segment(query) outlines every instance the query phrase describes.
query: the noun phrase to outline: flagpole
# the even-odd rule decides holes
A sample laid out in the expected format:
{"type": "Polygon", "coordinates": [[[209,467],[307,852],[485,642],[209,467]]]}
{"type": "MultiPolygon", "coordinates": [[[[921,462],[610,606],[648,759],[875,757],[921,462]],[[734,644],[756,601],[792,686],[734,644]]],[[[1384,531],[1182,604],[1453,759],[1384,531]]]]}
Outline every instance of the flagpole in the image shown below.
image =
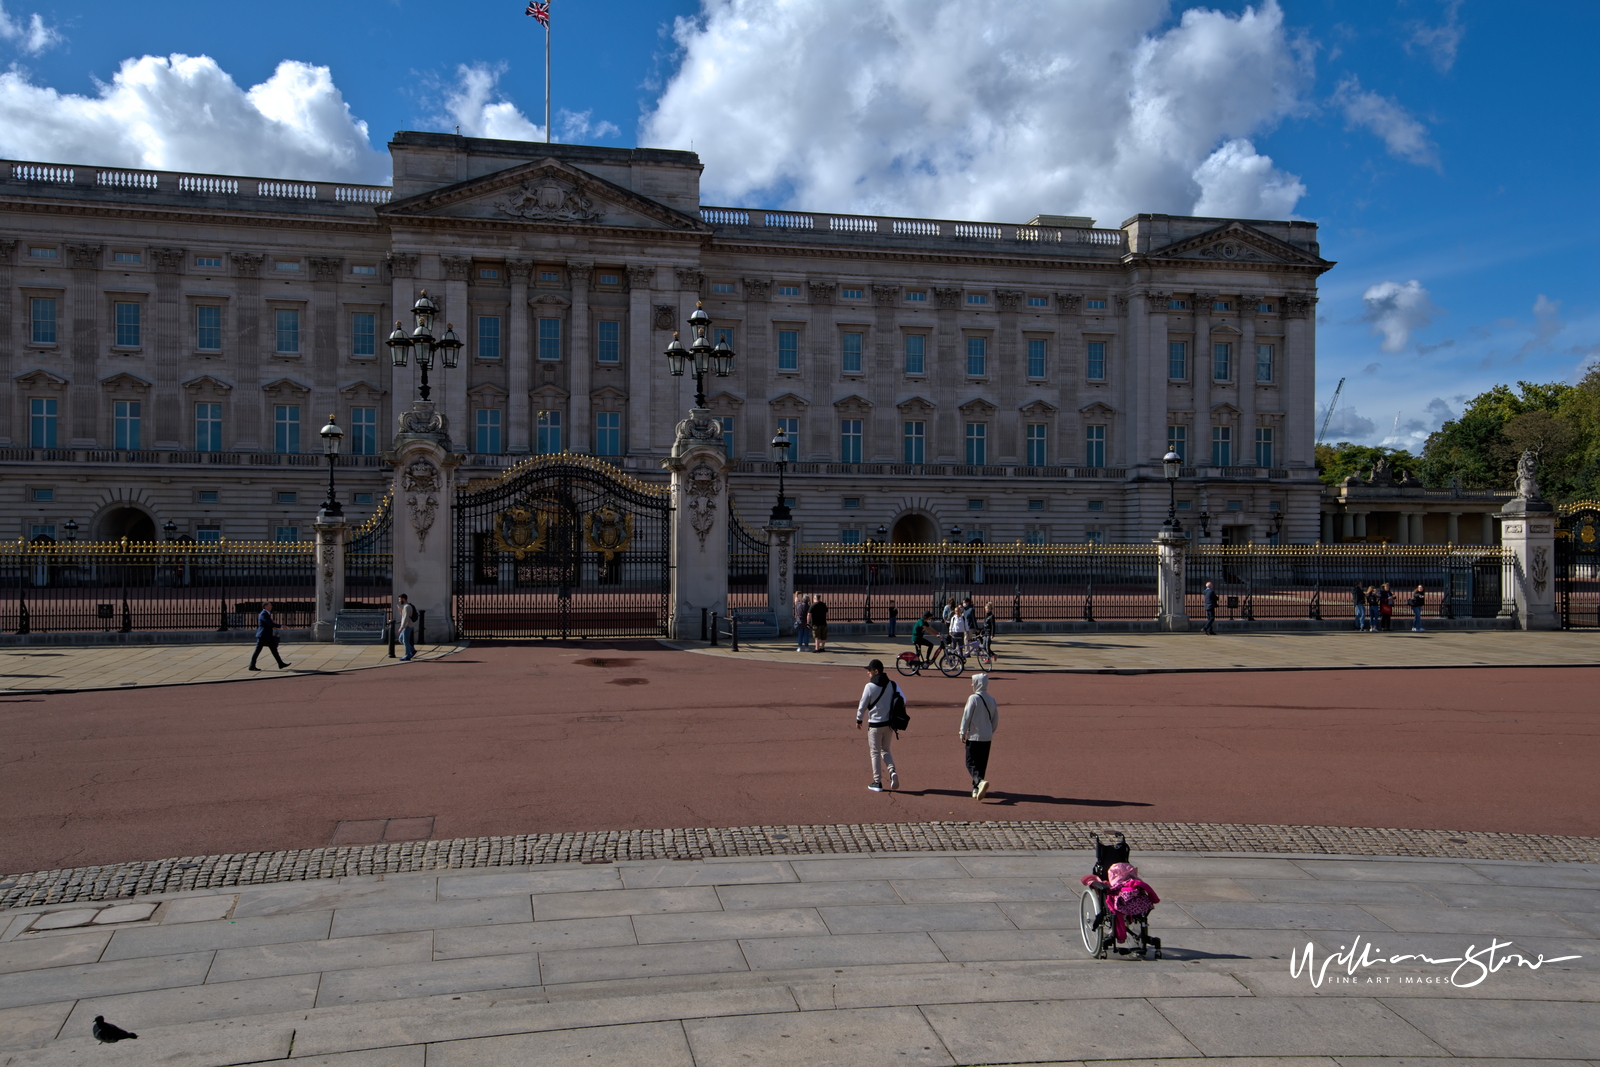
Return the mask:
{"type": "Polygon", "coordinates": [[[546,106],[545,110],[546,142],[551,143],[550,116],[551,86],[550,57],[550,28],[547,20],[546,25],[546,106]]]}

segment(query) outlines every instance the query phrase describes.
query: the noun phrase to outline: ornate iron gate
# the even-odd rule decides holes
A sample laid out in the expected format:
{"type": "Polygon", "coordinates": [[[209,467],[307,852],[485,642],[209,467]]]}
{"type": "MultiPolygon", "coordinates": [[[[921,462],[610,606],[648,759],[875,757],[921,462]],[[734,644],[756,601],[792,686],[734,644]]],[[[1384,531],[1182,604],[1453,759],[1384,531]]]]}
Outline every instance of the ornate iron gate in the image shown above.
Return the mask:
{"type": "Polygon", "coordinates": [[[730,502],[728,545],[728,608],[768,609],[767,591],[769,550],[765,532],[750,531],[730,502]]]}
{"type": "Polygon", "coordinates": [[[1557,603],[1563,629],[1587,629],[1600,627],[1600,502],[1585,501],[1564,506],[1560,509],[1555,546],[1555,568],[1557,603]]]}
{"type": "Polygon", "coordinates": [[[392,601],[393,542],[392,495],[386,494],[379,506],[363,525],[351,534],[345,550],[345,608],[389,609],[392,601]]]}
{"type": "Polygon", "coordinates": [[[600,460],[574,453],[538,456],[515,466],[489,485],[458,491],[455,507],[454,613],[458,632],[467,637],[507,637],[572,638],[665,635],[670,615],[670,490],[646,484],[600,460]]]}

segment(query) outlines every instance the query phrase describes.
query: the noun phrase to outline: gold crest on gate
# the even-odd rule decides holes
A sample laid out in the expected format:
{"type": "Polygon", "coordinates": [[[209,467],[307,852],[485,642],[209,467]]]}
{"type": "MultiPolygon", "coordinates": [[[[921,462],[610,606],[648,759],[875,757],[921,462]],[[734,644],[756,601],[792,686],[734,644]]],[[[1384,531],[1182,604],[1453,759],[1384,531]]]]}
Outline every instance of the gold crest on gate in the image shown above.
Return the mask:
{"type": "Polygon", "coordinates": [[[497,515],[493,535],[493,545],[497,551],[507,553],[519,560],[542,549],[546,540],[547,518],[545,514],[523,506],[513,506],[497,515]]]}
{"type": "Polygon", "coordinates": [[[613,500],[607,497],[600,507],[586,517],[586,538],[589,549],[603,556],[605,564],[610,564],[614,556],[628,548],[633,537],[633,515],[621,512],[613,500]]]}

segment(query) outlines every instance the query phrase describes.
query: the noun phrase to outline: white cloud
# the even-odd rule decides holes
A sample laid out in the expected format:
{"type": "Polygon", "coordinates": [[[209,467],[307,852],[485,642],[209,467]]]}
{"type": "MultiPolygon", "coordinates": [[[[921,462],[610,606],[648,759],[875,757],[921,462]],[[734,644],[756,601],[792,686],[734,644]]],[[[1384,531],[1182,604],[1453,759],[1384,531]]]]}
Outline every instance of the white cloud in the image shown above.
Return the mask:
{"type": "Polygon", "coordinates": [[[1535,318],[1534,335],[1524,343],[1514,358],[1520,361],[1537,348],[1545,347],[1564,328],[1560,313],[1560,302],[1548,300],[1544,294],[1538,294],[1532,310],[1535,318]]]}
{"type": "Polygon", "coordinates": [[[440,124],[452,122],[459,126],[461,134],[465,136],[512,140],[545,141],[545,127],[533,123],[511,102],[497,92],[497,81],[506,68],[504,63],[494,67],[478,64],[458,66],[456,86],[445,97],[444,106],[448,119],[440,117],[432,120],[440,124]]]}
{"type": "Polygon", "coordinates": [[[1289,36],[1275,0],[1233,15],[1195,7],[1172,25],[1167,0],[1065,0],[1021,5],[1003,0],[704,0],[700,16],[675,24],[682,64],[641,126],[640,143],[701,152],[707,200],[953,217],[1024,220],[1036,213],[1088,214],[1113,225],[1135,211],[1287,216],[1305,188],[1259,153],[1250,139],[1301,108],[1310,73],[1309,49],[1289,36]]]}
{"type": "Polygon", "coordinates": [[[1428,139],[1426,127],[1397,102],[1374,92],[1361,90],[1359,79],[1353,75],[1340,80],[1331,101],[1340,107],[1350,128],[1365,128],[1383,140],[1389,154],[1417,165],[1439,167],[1436,146],[1428,139]]]}
{"type": "Polygon", "coordinates": [[[1412,35],[1406,43],[1408,54],[1415,47],[1427,53],[1435,66],[1441,73],[1448,73],[1453,67],[1464,32],[1458,20],[1461,0],[1449,0],[1445,5],[1445,20],[1440,26],[1432,26],[1420,21],[1411,23],[1412,35]]]}
{"type": "Polygon", "coordinates": [[[42,161],[338,181],[387,182],[389,158],[371,147],[366,124],[353,118],[327,68],[284,60],[268,80],[243,91],[211,57],[176,55],[125,60],[110,82],[99,84],[97,96],[66,94],[32,84],[17,68],[0,74],[0,155],[42,161]]]}
{"type": "Polygon", "coordinates": [[[1382,334],[1384,339],[1380,346],[1384,352],[1395,353],[1405,350],[1413,332],[1428,325],[1441,310],[1429,299],[1428,291],[1414,279],[1403,283],[1385,281],[1369,287],[1362,296],[1365,307],[1364,320],[1372,324],[1372,334],[1382,334]]]}
{"type": "MultiPolygon", "coordinates": [[[[1328,421],[1328,427],[1324,443],[1329,444],[1345,441],[1361,443],[1369,439],[1376,431],[1376,426],[1372,420],[1363,416],[1348,404],[1343,404],[1334,410],[1333,418],[1328,421]]],[[[1320,431],[1323,420],[1327,418],[1327,409],[1324,405],[1317,413],[1318,427],[1320,431]]]]}
{"type": "Polygon", "coordinates": [[[46,26],[41,15],[36,12],[31,14],[25,22],[19,19],[13,19],[6,10],[4,2],[0,0],[0,40],[15,42],[20,49],[34,56],[66,40],[55,28],[46,26]]]}
{"type": "Polygon", "coordinates": [[[1434,397],[1426,406],[1426,410],[1433,422],[1435,430],[1445,422],[1457,418],[1456,414],[1447,401],[1440,397],[1434,397]]]}

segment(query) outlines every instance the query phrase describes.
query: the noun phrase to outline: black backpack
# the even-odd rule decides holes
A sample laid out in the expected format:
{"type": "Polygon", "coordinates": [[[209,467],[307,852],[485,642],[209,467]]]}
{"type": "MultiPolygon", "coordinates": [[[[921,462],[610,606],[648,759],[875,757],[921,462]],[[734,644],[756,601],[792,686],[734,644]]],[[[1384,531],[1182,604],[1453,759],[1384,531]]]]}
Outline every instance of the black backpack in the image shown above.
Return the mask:
{"type": "MultiPolygon", "coordinates": [[[[903,694],[895,683],[886,680],[887,686],[892,693],[890,710],[888,722],[883,724],[897,732],[908,729],[909,723],[909,718],[903,694]]],[[[881,691],[879,696],[870,708],[875,709],[878,702],[885,695],[881,691]]]]}

